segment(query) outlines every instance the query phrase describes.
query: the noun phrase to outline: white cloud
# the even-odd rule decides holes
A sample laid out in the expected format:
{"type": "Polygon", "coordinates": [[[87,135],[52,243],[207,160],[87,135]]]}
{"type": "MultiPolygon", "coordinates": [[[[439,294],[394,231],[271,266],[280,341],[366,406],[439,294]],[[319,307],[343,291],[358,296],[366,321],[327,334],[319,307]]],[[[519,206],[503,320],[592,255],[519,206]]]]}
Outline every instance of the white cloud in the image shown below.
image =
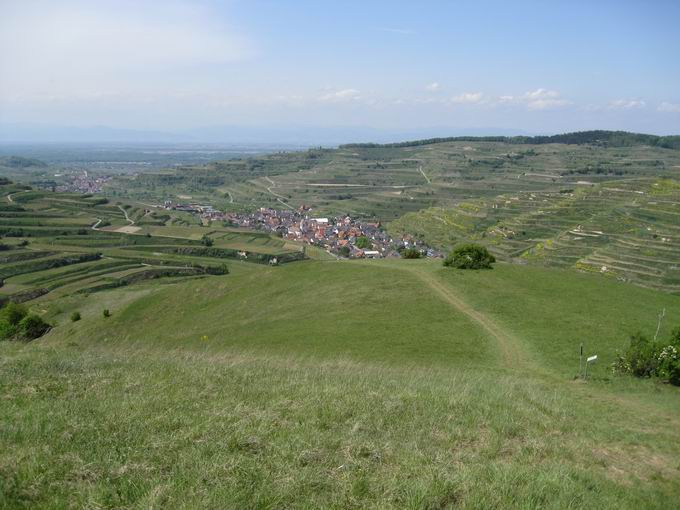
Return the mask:
{"type": "Polygon", "coordinates": [[[442,88],[441,87],[440,83],[436,82],[432,82],[425,87],[427,91],[432,92],[436,92],[440,90],[442,88]]]}
{"type": "Polygon", "coordinates": [[[561,107],[569,104],[569,102],[561,98],[559,92],[540,88],[539,89],[525,93],[523,100],[526,104],[527,108],[531,110],[543,110],[561,107]]]}
{"type": "Polygon", "coordinates": [[[619,99],[609,102],[609,108],[612,109],[625,110],[646,108],[646,102],[642,100],[619,99]]]}
{"type": "Polygon", "coordinates": [[[530,110],[545,110],[559,108],[570,104],[570,102],[562,98],[560,93],[556,91],[541,88],[527,92],[520,96],[505,95],[499,97],[498,104],[510,104],[523,105],[530,110]]]}
{"type": "Polygon", "coordinates": [[[485,100],[484,96],[482,92],[469,92],[465,93],[452,97],[451,100],[452,103],[461,104],[479,104],[485,100]]]}
{"type": "Polygon", "coordinates": [[[667,102],[663,102],[658,106],[657,110],[661,112],[672,113],[680,113],[680,104],[667,102]]]}
{"type": "Polygon", "coordinates": [[[134,91],[166,89],[175,85],[178,77],[187,77],[187,68],[209,65],[222,65],[251,57],[254,53],[251,41],[233,29],[212,19],[209,12],[185,0],[164,3],[162,9],[151,3],[70,0],[55,2],[38,0],[30,2],[3,2],[0,31],[0,96],[7,100],[43,100],[47,94],[77,98],[90,95],[128,93],[134,91]]]}
{"type": "Polygon", "coordinates": [[[332,91],[324,94],[318,97],[318,100],[322,102],[331,102],[335,103],[342,102],[347,102],[356,101],[362,98],[361,93],[355,89],[350,88],[348,89],[344,89],[332,91]]]}

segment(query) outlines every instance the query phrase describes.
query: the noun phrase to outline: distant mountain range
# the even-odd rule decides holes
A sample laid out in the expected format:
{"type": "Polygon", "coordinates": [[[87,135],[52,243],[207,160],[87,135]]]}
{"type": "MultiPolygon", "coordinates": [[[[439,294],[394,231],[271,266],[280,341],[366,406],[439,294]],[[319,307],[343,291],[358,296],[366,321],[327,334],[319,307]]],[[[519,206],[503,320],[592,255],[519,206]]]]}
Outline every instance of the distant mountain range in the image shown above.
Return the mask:
{"type": "Polygon", "coordinates": [[[441,127],[410,129],[385,129],[357,126],[322,127],[316,126],[277,126],[273,127],[225,125],[170,131],[135,130],[115,128],[104,126],[81,127],[28,124],[0,124],[0,144],[26,143],[37,144],[147,144],[151,143],[174,144],[260,145],[281,146],[329,146],[348,145],[368,147],[381,145],[400,147],[450,141],[484,141],[526,144],[559,143],[600,143],[613,146],[648,145],[679,149],[680,145],[680,136],[662,136],[616,131],[595,130],[553,135],[540,135],[532,136],[524,131],[498,128],[472,128],[468,129],[441,127]]]}
{"type": "Polygon", "coordinates": [[[122,129],[103,126],[81,127],[31,124],[6,124],[0,124],[0,143],[163,143],[259,144],[287,144],[312,146],[317,145],[331,146],[357,142],[392,143],[410,139],[420,139],[445,136],[485,136],[489,135],[512,136],[527,135],[524,131],[495,128],[477,128],[467,129],[440,127],[404,130],[398,129],[385,129],[357,126],[324,127],[316,126],[279,126],[273,127],[225,125],[170,131],[161,131],[122,129]]]}
{"type": "Polygon", "coordinates": [[[621,131],[592,130],[552,135],[528,136],[459,136],[440,138],[433,138],[382,144],[376,143],[362,143],[346,144],[342,147],[371,148],[376,147],[409,147],[448,142],[496,142],[516,144],[547,144],[551,143],[566,144],[590,144],[614,147],[629,147],[642,145],[653,146],[671,149],[680,149],[680,136],[661,136],[621,131]]]}

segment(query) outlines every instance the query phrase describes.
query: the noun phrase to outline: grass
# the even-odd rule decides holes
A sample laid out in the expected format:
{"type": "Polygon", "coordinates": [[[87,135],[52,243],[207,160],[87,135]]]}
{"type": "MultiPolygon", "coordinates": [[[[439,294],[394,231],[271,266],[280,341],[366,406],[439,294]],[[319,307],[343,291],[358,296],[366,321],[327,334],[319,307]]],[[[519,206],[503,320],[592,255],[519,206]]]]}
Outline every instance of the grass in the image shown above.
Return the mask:
{"type": "Polygon", "coordinates": [[[680,395],[675,387],[609,375],[604,369],[617,346],[623,346],[631,328],[653,329],[658,307],[668,308],[663,335],[680,314],[679,297],[572,272],[498,264],[494,270],[477,272],[445,270],[430,261],[306,262],[271,268],[244,263],[234,264],[231,275],[200,280],[153,282],[99,293],[96,300],[70,295],[56,302],[41,302],[38,309],[57,326],[44,338],[30,344],[0,343],[0,507],[28,507],[415,508],[672,508],[680,495],[680,395]],[[581,338],[603,361],[588,384],[572,379],[578,367],[574,349],[581,338]],[[501,341],[510,342],[521,363],[512,366],[501,354],[501,341]],[[68,316],[78,309],[84,318],[73,324],[68,316]],[[109,307],[113,316],[103,319],[101,309],[109,307]]]}

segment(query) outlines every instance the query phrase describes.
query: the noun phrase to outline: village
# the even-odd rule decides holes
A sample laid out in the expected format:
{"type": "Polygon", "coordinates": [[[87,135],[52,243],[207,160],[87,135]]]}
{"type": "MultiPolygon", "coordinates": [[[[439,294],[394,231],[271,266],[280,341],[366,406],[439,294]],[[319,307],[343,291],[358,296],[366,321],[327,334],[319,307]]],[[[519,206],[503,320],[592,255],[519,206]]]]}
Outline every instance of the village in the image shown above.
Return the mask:
{"type": "Polygon", "coordinates": [[[296,210],[278,210],[264,207],[249,213],[220,211],[210,206],[190,204],[175,204],[166,200],[164,207],[168,209],[189,212],[199,215],[204,223],[220,221],[226,226],[264,231],[289,240],[317,246],[335,255],[347,258],[370,258],[401,257],[404,250],[416,250],[419,256],[436,258],[443,256],[440,252],[431,248],[408,234],[394,239],[384,230],[380,222],[368,222],[353,218],[348,215],[336,217],[313,217],[310,208],[303,206],[296,210]]]}
{"type": "Polygon", "coordinates": [[[87,171],[79,172],[58,173],[54,174],[54,179],[46,179],[38,181],[32,181],[31,183],[34,187],[55,192],[95,193],[102,193],[104,185],[111,180],[111,175],[95,174],[91,174],[87,171]]]}

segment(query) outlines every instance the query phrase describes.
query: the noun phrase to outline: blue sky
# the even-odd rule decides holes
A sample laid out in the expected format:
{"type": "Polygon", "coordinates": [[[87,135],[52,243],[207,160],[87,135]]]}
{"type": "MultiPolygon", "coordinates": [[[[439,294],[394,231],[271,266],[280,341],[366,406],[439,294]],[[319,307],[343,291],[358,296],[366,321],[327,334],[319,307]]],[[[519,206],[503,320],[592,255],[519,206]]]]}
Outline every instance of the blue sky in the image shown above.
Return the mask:
{"type": "Polygon", "coordinates": [[[544,133],[593,128],[620,129],[659,133],[680,133],[680,1],[481,1],[477,2],[319,1],[82,1],[0,0],[0,121],[86,126],[99,125],[140,129],[170,130],[218,125],[285,126],[368,126],[383,129],[441,128],[443,135],[447,129],[508,129],[544,133]]]}

